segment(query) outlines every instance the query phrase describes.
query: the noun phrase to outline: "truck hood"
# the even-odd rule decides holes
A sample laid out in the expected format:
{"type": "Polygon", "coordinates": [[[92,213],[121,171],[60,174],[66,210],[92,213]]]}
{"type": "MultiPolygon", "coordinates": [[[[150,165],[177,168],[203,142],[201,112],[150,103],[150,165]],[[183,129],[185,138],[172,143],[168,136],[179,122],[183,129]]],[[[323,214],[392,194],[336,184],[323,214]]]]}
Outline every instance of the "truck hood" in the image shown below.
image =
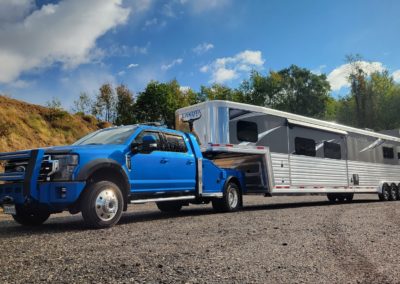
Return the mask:
{"type": "Polygon", "coordinates": [[[106,154],[114,152],[122,152],[128,146],[124,145],[68,145],[66,146],[57,146],[45,148],[43,148],[47,154],[58,154],[75,153],[81,154],[90,153],[102,153],[106,154]]]}

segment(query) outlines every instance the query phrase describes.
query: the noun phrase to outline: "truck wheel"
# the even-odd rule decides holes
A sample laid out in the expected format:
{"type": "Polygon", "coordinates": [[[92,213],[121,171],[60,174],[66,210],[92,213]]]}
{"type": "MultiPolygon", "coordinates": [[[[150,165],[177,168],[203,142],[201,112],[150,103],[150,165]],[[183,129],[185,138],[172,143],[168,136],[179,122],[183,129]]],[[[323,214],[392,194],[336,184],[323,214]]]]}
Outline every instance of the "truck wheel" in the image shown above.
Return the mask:
{"type": "Polygon", "coordinates": [[[13,219],[18,223],[25,226],[38,226],[42,224],[50,217],[50,213],[46,211],[36,211],[38,212],[27,211],[26,209],[20,208],[17,207],[16,213],[18,213],[16,215],[12,215],[13,219]]]}
{"type": "Polygon", "coordinates": [[[397,198],[397,188],[395,184],[392,184],[389,189],[389,200],[391,201],[395,201],[397,198]]]}
{"type": "Polygon", "coordinates": [[[226,187],[224,191],[223,198],[216,199],[212,200],[212,205],[214,210],[218,212],[231,212],[239,210],[241,206],[241,193],[239,188],[236,183],[230,182],[229,182],[226,187]]]}
{"type": "Polygon", "coordinates": [[[180,211],[183,205],[181,204],[183,203],[171,201],[166,201],[168,202],[157,202],[156,204],[159,210],[163,212],[172,213],[176,213],[180,211]]]}
{"type": "Polygon", "coordinates": [[[381,193],[378,195],[380,200],[383,201],[388,201],[389,199],[390,194],[389,191],[389,186],[386,184],[385,183],[382,187],[382,193],[381,193]]]}
{"type": "Polygon", "coordinates": [[[396,200],[400,200],[400,184],[397,185],[396,196],[396,200]]]}
{"type": "Polygon", "coordinates": [[[121,218],[123,207],[123,196],[118,186],[112,182],[106,181],[101,181],[93,184],[88,187],[85,192],[82,201],[81,209],[83,218],[87,226],[94,228],[107,228],[116,224],[121,218]]]}

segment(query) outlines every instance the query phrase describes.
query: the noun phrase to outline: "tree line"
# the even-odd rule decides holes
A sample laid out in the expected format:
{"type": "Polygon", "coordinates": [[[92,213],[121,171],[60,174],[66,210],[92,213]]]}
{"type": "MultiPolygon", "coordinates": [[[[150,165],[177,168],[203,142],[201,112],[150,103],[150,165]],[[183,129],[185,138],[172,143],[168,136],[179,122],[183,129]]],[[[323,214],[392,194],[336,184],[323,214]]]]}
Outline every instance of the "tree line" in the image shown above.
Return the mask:
{"type": "Polygon", "coordinates": [[[210,86],[202,86],[198,92],[181,87],[177,80],[166,82],[150,81],[144,90],[136,95],[125,85],[121,84],[115,87],[108,83],[103,84],[94,98],[85,93],[81,93],[79,97],[74,103],[73,112],[91,114],[102,120],[108,121],[116,125],[122,125],[146,122],[160,122],[170,127],[174,127],[175,111],[180,108],[209,100],[227,100],[267,107],[316,118],[323,119],[361,128],[369,128],[377,131],[385,129],[400,128],[400,112],[396,110],[400,105],[400,85],[394,81],[387,71],[368,74],[361,68],[360,60],[348,57],[351,68],[348,80],[350,86],[348,95],[337,98],[332,97],[330,85],[325,74],[316,74],[305,68],[293,65],[278,71],[270,71],[264,75],[256,71],[252,71],[248,79],[244,80],[236,89],[220,84],[214,84],[210,86]]]}

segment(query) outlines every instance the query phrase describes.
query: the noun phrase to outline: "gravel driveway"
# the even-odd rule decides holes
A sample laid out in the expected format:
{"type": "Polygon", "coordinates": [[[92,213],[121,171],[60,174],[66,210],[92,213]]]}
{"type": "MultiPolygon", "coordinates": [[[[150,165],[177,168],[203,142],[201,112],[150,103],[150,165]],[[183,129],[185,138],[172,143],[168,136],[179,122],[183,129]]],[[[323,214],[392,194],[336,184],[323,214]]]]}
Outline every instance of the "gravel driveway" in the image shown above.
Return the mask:
{"type": "Polygon", "coordinates": [[[123,216],[119,225],[107,230],[86,230],[79,215],[57,214],[41,227],[32,229],[24,228],[11,221],[5,214],[0,217],[0,283],[28,283],[35,282],[70,283],[74,282],[105,283],[109,282],[128,283],[144,282],[157,283],[395,283],[400,282],[400,202],[379,202],[373,195],[359,195],[352,204],[330,205],[323,196],[281,197],[266,198],[259,196],[246,197],[244,211],[227,214],[214,214],[210,205],[185,207],[179,215],[169,215],[159,212],[154,204],[132,206],[123,216]]]}

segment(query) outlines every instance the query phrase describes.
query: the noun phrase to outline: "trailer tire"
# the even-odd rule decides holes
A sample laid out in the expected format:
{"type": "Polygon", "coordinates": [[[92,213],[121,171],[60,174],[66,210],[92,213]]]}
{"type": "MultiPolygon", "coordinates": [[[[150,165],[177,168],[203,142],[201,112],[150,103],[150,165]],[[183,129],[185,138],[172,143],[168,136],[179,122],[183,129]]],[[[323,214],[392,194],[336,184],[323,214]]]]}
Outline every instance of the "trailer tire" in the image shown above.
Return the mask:
{"type": "Polygon", "coordinates": [[[179,212],[182,208],[182,206],[183,206],[181,202],[169,201],[165,201],[167,202],[157,202],[156,204],[158,208],[161,212],[171,213],[175,213],[179,212]]]}
{"type": "Polygon", "coordinates": [[[330,203],[335,203],[337,198],[336,195],[337,194],[333,194],[329,193],[328,192],[327,197],[330,203]]]}
{"type": "Polygon", "coordinates": [[[212,205],[214,210],[218,212],[232,212],[237,211],[240,209],[241,205],[241,192],[239,187],[236,183],[232,182],[228,182],[224,190],[223,197],[221,198],[216,199],[212,200],[212,205]]]}
{"type": "Polygon", "coordinates": [[[92,184],[85,190],[81,206],[82,216],[87,226],[91,228],[107,228],[116,224],[121,219],[124,202],[122,192],[116,184],[108,181],[100,181],[92,184]]]}
{"type": "Polygon", "coordinates": [[[13,219],[18,223],[25,226],[37,226],[41,225],[50,217],[50,213],[47,211],[43,211],[43,210],[35,212],[26,210],[26,209],[16,207],[17,214],[16,215],[12,215],[13,219]]]}
{"type": "Polygon", "coordinates": [[[395,201],[397,198],[397,186],[395,184],[391,184],[390,188],[389,189],[389,200],[391,201],[395,201]]]}
{"type": "Polygon", "coordinates": [[[386,184],[385,183],[382,187],[382,193],[378,194],[380,200],[383,201],[388,201],[389,199],[390,194],[389,191],[389,186],[386,184]]]}
{"type": "Polygon", "coordinates": [[[346,194],[345,197],[346,202],[350,202],[349,203],[353,201],[354,195],[353,193],[348,193],[350,194],[346,194]]]}

